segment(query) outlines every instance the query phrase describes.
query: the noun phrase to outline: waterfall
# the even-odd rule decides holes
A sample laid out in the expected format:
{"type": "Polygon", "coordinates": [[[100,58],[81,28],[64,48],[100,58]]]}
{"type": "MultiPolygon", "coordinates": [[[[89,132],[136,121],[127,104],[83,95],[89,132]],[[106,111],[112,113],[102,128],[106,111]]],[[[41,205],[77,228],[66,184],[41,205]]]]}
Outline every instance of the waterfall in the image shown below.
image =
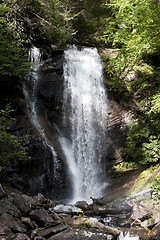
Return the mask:
{"type": "MultiPolygon", "coordinates": [[[[61,159],[67,163],[65,166],[69,181],[66,185],[66,191],[70,191],[67,187],[72,188],[73,193],[70,197],[72,202],[79,200],[91,201],[90,197],[100,197],[105,186],[105,159],[107,147],[106,139],[107,119],[107,99],[103,82],[103,72],[100,57],[96,48],[84,48],[79,50],[74,46],[69,48],[64,53],[64,60],[63,69],[64,81],[63,104],[62,108],[63,124],[51,126],[51,124],[45,115],[45,110],[37,96],[38,85],[40,78],[40,71],[39,70],[43,63],[41,61],[41,54],[39,49],[34,47],[29,51],[29,56],[33,64],[31,73],[28,76],[29,86],[24,85],[24,93],[26,101],[28,115],[32,123],[42,139],[44,143],[51,151],[53,159],[54,178],[56,179],[58,183],[62,183],[61,177],[62,171],[59,171],[60,161],[58,156],[61,152],[61,159]],[[56,152],[58,150],[58,155],[56,152]]],[[[46,170],[50,174],[50,169],[46,170]]]]}
{"type": "Polygon", "coordinates": [[[64,65],[64,82],[63,119],[64,127],[70,129],[71,133],[69,138],[60,136],[60,141],[69,166],[69,169],[73,184],[73,197],[72,201],[83,200],[90,202],[90,197],[100,197],[104,186],[105,178],[105,172],[104,159],[107,146],[106,141],[106,135],[107,99],[103,82],[103,72],[100,57],[96,48],[85,48],[78,50],[76,46],[71,46],[67,51],[66,49],[64,56],[65,60],[64,65]]]}
{"type": "MultiPolygon", "coordinates": [[[[32,47],[29,51],[29,56],[30,60],[32,63],[31,71],[27,77],[26,75],[26,79],[28,83],[28,85],[24,84],[23,89],[27,107],[27,114],[31,122],[41,137],[44,145],[46,145],[50,150],[52,154],[53,160],[54,172],[53,177],[58,180],[60,177],[58,172],[59,166],[59,161],[58,161],[56,152],[52,144],[48,138],[46,133],[48,130],[45,125],[46,120],[45,113],[43,117],[39,112],[39,106],[37,96],[37,86],[39,78],[38,75],[39,68],[41,64],[41,54],[40,49],[36,47],[32,47]]],[[[38,181],[40,185],[43,185],[43,176],[39,176],[39,180],[38,181]]],[[[51,169],[48,169],[48,175],[51,174],[51,169]]],[[[47,164],[44,160],[43,164],[47,166],[47,164]]]]}

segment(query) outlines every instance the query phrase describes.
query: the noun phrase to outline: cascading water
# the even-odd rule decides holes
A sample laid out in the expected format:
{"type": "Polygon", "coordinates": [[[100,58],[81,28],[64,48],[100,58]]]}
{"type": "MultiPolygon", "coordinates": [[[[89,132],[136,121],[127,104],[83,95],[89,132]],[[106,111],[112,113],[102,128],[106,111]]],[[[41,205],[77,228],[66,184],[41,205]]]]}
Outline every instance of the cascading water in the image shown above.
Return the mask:
{"type": "MultiPolygon", "coordinates": [[[[89,202],[91,197],[99,197],[105,184],[105,165],[103,159],[106,155],[107,141],[106,137],[107,121],[107,99],[103,84],[102,67],[99,55],[95,48],[84,48],[80,51],[75,47],[71,47],[65,51],[64,74],[64,90],[63,111],[64,115],[63,122],[69,135],[67,139],[64,134],[56,124],[54,127],[58,133],[61,147],[68,164],[68,168],[72,179],[73,187],[73,195],[72,202],[79,200],[85,200],[89,202]]],[[[38,74],[38,70],[40,66],[40,59],[41,57],[40,50],[34,47],[30,51],[30,56],[31,62],[34,62],[33,71],[28,77],[32,86],[31,89],[24,85],[24,93],[27,105],[28,116],[29,116],[32,123],[43,140],[45,145],[48,146],[52,153],[54,169],[54,177],[58,179],[61,177],[58,174],[59,163],[57,159],[57,155],[52,144],[46,133],[42,120],[38,110],[37,87],[39,79],[38,74]]],[[[139,237],[131,237],[129,234],[125,235],[121,233],[117,240],[139,240],[139,237]]],[[[37,184],[40,184],[41,180],[39,178],[37,184]]]]}
{"type": "MultiPolygon", "coordinates": [[[[27,112],[30,119],[30,120],[40,135],[42,139],[44,144],[49,148],[52,154],[53,159],[54,173],[54,177],[57,179],[61,178],[60,177],[58,172],[59,164],[56,153],[53,146],[50,141],[47,137],[45,132],[45,128],[43,125],[42,120],[38,112],[38,107],[37,90],[37,86],[39,78],[38,77],[38,71],[40,66],[41,60],[41,56],[40,49],[35,47],[34,47],[30,49],[29,54],[30,61],[34,64],[32,66],[31,73],[25,78],[27,78],[30,85],[31,85],[31,89],[30,90],[28,86],[24,85],[23,90],[26,102],[27,108],[27,112]]],[[[43,185],[43,175],[39,176],[38,183],[43,185]]],[[[44,160],[43,164],[47,164],[44,160]]],[[[48,169],[48,174],[50,170],[51,169],[48,169]]],[[[45,119],[44,121],[46,121],[46,117],[45,119]]],[[[45,177],[46,173],[44,173],[45,177]]]]}
{"type": "MultiPolygon", "coordinates": [[[[106,132],[107,100],[105,90],[103,84],[102,67],[99,55],[95,48],[84,48],[80,51],[75,47],[70,47],[64,54],[64,88],[63,111],[63,118],[64,130],[68,131],[68,138],[64,137],[64,132],[62,132],[58,126],[54,125],[54,129],[58,132],[60,145],[63,153],[61,158],[68,163],[69,174],[72,184],[72,190],[73,194],[72,198],[72,202],[79,200],[85,200],[90,202],[90,197],[97,197],[101,196],[102,190],[105,186],[105,170],[104,159],[106,152],[106,132]]],[[[57,180],[61,178],[59,171],[59,162],[54,147],[55,141],[48,132],[52,132],[50,128],[50,122],[47,127],[43,122],[47,120],[39,110],[40,105],[37,96],[37,89],[39,81],[39,69],[41,64],[40,60],[41,56],[39,48],[33,47],[30,51],[30,58],[33,63],[34,61],[33,71],[29,77],[31,81],[32,89],[24,86],[24,93],[27,105],[28,116],[42,138],[44,142],[51,150],[53,158],[53,162],[54,176],[57,180]]]]}
{"type": "Polygon", "coordinates": [[[63,107],[64,117],[63,121],[66,128],[68,127],[71,131],[70,141],[63,137],[60,137],[62,148],[66,156],[68,162],[73,184],[73,197],[72,201],[83,200],[90,202],[90,197],[98,197],[101,195],[105,180],[105,167],[103,164],[103,158],[107,147],[106,140],[106,131],[107,103],[107,99],[103,83],[103,74],[101,61],[96,48],[84,48],[79,50],[74,46],[65,51],[64,74],[64,100],[63,107]]]}

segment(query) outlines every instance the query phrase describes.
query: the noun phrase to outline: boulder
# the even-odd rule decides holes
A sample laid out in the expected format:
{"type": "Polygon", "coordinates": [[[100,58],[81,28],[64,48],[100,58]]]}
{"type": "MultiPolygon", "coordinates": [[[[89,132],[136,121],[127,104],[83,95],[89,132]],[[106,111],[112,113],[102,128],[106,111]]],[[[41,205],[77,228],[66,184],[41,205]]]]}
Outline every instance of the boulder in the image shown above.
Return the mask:
{"type": "Polygon", "coordinates": [[[46,209],[51,208],[57,205],[56,204],[54,201],[53,201],[44,197],[45,196],[40,193],[38,193],[38,195],[34,197],[34,201],[35,199],[36,204],[42,206],[44,208],[48,208],[46,209]]]}
{"type": "Polygon", "coordinates": [[[20,217],[21,214],[18,208],[7,198],[2,198],[4,199],[0,200],[0,214],[7,213],[15,217],[20,217]]]}
{"type": "Polygon", "coordinates": [[[57,221],[53,220],[52,216],[49,215],[45,209],[35,209],[37,210],[33,210],[29,213],[29,217],[37,223],[39,227],[40,225],[40,227],[43,226],[49,226],[56,225],[57,223],[57,221]]]}
{"type": "Polygon", "coordinates": [[[53,236],[54,235],[67,229],[67,226],[63,224],[57,224],[59,225],[49,228],[45,229],[39,232],[39,235],[48,239],[48,238],[53,236]]]}
{"type": "Polygon", "coordinates": [[[56,223],[60,223],[62,219],[57,213],[56,214],[52,208],[51,207],[48,211],[50,215],[50,217],[51,215],[53,219],[56,223]]]}
{"type": "Polygon", "coordinates": [[[22,224],[22,222],[16,219],[12,216],[7,213],[3,213],[0,217],[0,222],[2,226],[6,226],[7,227],[15,232],[18,232],[25,233],[27,230],[25,226],[25,225],[22,224]]]}
{"type": "Polygon", "coordinates": [[[62,213],[71,214],[72,215],[77,214],[77,212],[81,211],[81,208],[79,208],[73,205],[59,204],[61,205],[58,205],[54,207],[54,211],[57,213],[62,213]]]}
{"type": "Polygon", "coordinates": [[[96,230],[90,229],[91,230],[83,229],[68,229],[64,231],[59,233],[56,235],[49,238],[48,240],[80,240],[112,240],[114,239],[113,236],[109,235],[105,233],[99,232],[94,231],[96,230]]]}
{"type": "Polygon", "coordinates": [[[12,193],[11,196],[12,201],[16,207],[20,210],[22,214],[26,215],[31,209],[33,207],[36,205],[35,202],[32,197],[30,197],[26,195],[21,195],[16,193],[12,193]]]}
{"type": "Polygon", "coordinates": [[[83,210],[87,210],[91,208],[89,204],[85,201],[77,201],[75,204],[75,206],[82,209],[83,210]]]}

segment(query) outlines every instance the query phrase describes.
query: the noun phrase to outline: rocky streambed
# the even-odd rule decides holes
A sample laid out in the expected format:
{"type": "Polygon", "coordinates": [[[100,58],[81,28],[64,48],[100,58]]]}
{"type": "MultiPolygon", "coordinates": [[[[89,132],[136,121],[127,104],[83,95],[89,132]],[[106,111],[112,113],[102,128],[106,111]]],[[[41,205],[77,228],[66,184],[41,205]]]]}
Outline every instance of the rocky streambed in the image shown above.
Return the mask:
{"type": "MultiPolygon", "coordinates": [[[[108,204],[104,198],[100,199],[93,199],[93,203],[90,205],[83,201],[76,202],[75,206],[69,205],[60,205],[51,200],[47,199],[40,193],[36,196],[29,196],[12,188],[4,186],[0,193],[0,240],[31,240],[29,239],[38,240],[61,240],[59,239],[68,240],[78,240],[93,239],[91,240],[122,239],[119,236],[121,232],[130,232],[130,236],[139,235],[140,239],[149,240],[156,240],[160,239],[160,205],[152,205],[154,194],[153,190],[148,189],[130,198],[126,198],[118,202],[108,204]]],[[[128,236],[123,239],[129,239],[128,236]]]]}

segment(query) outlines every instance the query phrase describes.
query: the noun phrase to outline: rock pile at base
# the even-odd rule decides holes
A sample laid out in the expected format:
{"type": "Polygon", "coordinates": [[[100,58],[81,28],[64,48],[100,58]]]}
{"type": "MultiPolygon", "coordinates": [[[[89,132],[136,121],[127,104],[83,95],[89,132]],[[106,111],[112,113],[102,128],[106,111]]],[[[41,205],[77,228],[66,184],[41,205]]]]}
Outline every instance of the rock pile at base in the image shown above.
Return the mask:
{"type": "MultiPolygon", "coordinates": [[[[4,188],[5,192],[0,194],[0,240],[33,240],[57,240],[61,239],[66,240],[81,240],[90,239],[91,235],[93,240],[98,240],[115,239],[113,235],[108,232],[107,228],[100,231],[95,228],[88,229],[87,225],[84,229],[73,223],[74,224],[70,226],[71,220],[69,224],[67,223],[68,219],[74,219],[73,214],[69,212],[70,213],[65,214],[61,213],[57,213],[54,211],[54,207],[56,204],[54,201],[47,199],[42,195],[40,194],[34,197],[28,196],[17,190],[9,188],[4,188]]],[[[115,234],[118,235],[119,233],[118,229],[115,234]]],[[[104,227],[106,226],[102,224],[104,227]]],[[[108,230],[112,230],[112,228],[108,230]]]]}
{"type": "Polygon", "coordinates": [[[36,196],[32,197],[24,194],[21,192],[11,188],[5,187],[5,191],[0,193],[0,240],[78,240],[85,240],[89,239],[96,240],[116,240],[122,231],[129,231],[131,235],[138,235],[144,240],[160,240],[160,213],[157,206],[153,208],[153,206],[146,205],[143,198],[146,193],[144,192],[140,195],[131,198],[126,199],[122,202],[116,203],[112,206],[108,206],[98,199],[89,205],[85,201],[80,201],[75,204],[75,206],[68,205],[57,205],[54,201],[47,199],[40,193],[36,196]],[[110,217],[110,221],[106,222],[110,217]]]}

